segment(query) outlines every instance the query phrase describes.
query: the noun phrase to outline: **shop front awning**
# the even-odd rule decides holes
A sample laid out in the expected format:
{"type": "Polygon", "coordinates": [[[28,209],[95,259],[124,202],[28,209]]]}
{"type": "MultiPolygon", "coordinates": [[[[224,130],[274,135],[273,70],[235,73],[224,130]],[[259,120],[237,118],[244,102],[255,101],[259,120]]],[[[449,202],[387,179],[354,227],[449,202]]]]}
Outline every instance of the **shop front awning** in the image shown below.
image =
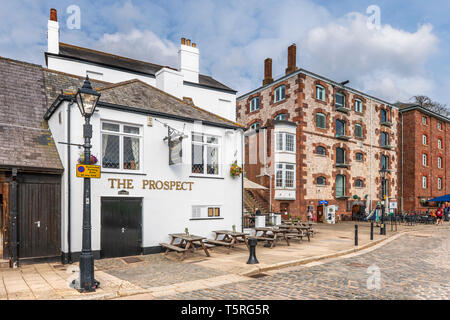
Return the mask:
{"type": "Polygon", "coordinates": [[[450,194],[443,196],[428,200],[426,201],[429,202],[450,202],[450,194]]]}
{"type": "Polygon", "coordinates": [[[252,189],[267,190],[267,188],[263,186],[251,181],[246,178],[244,178],[244,189],[252,189]]]}

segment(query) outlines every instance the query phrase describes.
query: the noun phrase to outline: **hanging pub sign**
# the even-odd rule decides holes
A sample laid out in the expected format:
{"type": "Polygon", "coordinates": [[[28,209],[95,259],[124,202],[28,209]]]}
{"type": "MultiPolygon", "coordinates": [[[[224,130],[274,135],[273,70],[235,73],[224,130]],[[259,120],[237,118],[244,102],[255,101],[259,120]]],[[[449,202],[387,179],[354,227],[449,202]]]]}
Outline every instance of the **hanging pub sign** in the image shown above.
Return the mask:
{"type": "Polygon", "coordinates": [[[169,165],[173,165],[182,163],[182,140],[184,136],[182,133],[177,130],[170,127],[168,127],[168,136],[164,138],[164,140],[168,140],[169,154],[169,165]]]}

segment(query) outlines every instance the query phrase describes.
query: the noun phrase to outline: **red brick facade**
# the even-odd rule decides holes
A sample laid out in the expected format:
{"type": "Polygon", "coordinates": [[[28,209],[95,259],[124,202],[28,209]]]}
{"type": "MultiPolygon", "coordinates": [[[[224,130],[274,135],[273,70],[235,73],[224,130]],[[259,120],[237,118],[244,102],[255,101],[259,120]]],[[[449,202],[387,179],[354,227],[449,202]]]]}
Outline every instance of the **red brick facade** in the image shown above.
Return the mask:
{"type": "Polygon", "coordinates": [[[401,111],[399,124],[400,128],[400,141],[403,139],[403,148],[400,147],[399,153],[403,155],[403,167],[401,160],[399,167],[399,195],[403,200],[403,211],[425,211],[430,208],[427,204],[422,204],[421,199],[427,200],[433,198],[445,195],[450,193],[450,151],[450,120],[434,115],[419,107],[414,108],[406,108],[401,111]],[[427,156],[427,162],[424,166],[422,157],[425,153],[427,156]],[[426,188],[423,187],[422,180],[425,175],[426,179],[426,188]],[[440,191],[438,188],[438,177],[442,182],[440,191]],[[441,158],[441,168],[438,167],[438,158],[441,158]],[[424,144],[423,135],[426,135],[426,144],[424,144]],[[441,123],[441,130],[438,129],[438,123],[441,123]],[[438,145],[439,140],[441,140],[441,149],[438,145]],[[425,117],[426,124],[422,123],[425,117]],[[401,128],[402,121],[403,123],[403,131],[401,128]],[[403,193],[401,189],[403,185],[403,193]]]}

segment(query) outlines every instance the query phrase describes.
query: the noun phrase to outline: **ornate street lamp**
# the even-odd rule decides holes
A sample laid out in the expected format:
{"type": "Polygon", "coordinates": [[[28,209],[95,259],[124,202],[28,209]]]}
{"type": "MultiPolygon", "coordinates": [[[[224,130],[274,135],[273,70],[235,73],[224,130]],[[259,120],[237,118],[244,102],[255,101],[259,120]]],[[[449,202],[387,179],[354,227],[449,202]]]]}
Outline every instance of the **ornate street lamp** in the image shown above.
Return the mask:
{"type": "MultiPolygon", "coordinates": [[[[82,292],[90,292],[95,291],[99,284],[94,278],[94,260],[91,245],[91,189],[90,178],[84,178],[83,207],[82,250],[80,260],[80,286],[79,290],[82,292]]],[[[90,163],[92,130],[92,126],[90,123],[90,117],[94,114],[100,95],[100,94],[93,89],[87,75],[82,88],[77,89],[76,100],[81,113],[85,119],[85,123],[83,127],[84,146],[84,164],[89,165],[90,163]]]]}
{"type": "Polygon", "coordinates": [[[386,176],[388,172],[388,171],[385,167],[381,167],[383,168],[379,171],[382,179],[381,182],[381,186],[382,192],[381,197],[382,195],[382,213],[381,222],[382,226],[380,229],[380,234],[382,235],[386,235],[386,230],[384,221],[385,209],[385,202],[387,195],[386,176]]]}

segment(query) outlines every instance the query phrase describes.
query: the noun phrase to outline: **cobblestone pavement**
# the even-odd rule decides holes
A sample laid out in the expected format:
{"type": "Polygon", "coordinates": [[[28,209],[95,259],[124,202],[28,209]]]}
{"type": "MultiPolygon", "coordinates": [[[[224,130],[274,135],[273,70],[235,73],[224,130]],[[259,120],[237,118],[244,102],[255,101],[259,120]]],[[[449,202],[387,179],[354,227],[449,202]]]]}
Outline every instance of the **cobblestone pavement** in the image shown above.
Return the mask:
{"type": "Polygon", "coordinates": [[[208,289],[192,291],[163,298],[168,300],[177,299],[271,299],[401,299],[450,299],[450,229],[438,227],[433,232],[408,234],[380,248],[364,254],[328,262],[319,265],[296,267],[280,271],[271,275],[208,289]]]}
{"type": "Polygon", "coordinates": [[[136,257],[140,261],[133,263],[126,263],[127,258],[121,258],[96,260],[95,265],[97,270],[101,270],[109,274],[146,289],[151,287],[166,286],[177,283],[189,281],[205,279],[223,275],[226,273],[217,270],[196,265],[192,263],[181,263],[177,261],[173,261],[164,256],[157,254],[147,255],[136,257]]]}

